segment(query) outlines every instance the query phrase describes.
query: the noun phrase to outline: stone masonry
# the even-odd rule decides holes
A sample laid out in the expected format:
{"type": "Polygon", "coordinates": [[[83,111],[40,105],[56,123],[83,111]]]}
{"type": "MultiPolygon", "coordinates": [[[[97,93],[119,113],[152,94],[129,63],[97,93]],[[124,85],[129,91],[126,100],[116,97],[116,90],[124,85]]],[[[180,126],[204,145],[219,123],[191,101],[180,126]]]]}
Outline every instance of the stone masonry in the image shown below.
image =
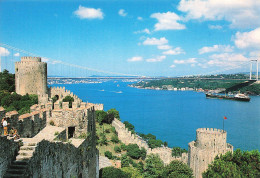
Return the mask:
{"type": "Polygon", "coordinates": [[[196,130],[196,140],[189,143],[189,149],[188,164],[193,171],[193,173],[196,178],[200,178],[202,177],[202,173],[208,168],[208,165],[214,161],[214,159],[217,155],[224,154],[229,151],[233,152],[233,146],[227,143],[227,132],[219,129],[207,128],[200,128],[196,130]]]}
{"type": "Polygon", "coordinates": [[[41,62],[41,58],[39,57],[22,57],[20,62],[16,62],[15,65],[15,83],[16,93],[23,95],[27,94],[26,93],[30,94],[34,94],[41,95],[47,94],[47,63],[43,62],[41,62]]]}

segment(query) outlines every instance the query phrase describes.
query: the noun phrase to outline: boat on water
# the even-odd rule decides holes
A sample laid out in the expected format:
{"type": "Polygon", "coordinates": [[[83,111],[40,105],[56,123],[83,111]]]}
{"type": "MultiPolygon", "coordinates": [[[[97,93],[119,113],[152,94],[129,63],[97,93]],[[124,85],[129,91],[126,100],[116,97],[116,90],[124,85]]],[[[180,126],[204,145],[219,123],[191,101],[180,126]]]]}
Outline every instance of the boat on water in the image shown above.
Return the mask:
{"type": "Polygon", "coordinates": [[[223,99],[227,99],[241,101],[245,101],[249,102],[250,101],[250,97],[247,95],[239,93],[235,95],[232,96],[230,95],[225,96],[227,95],[221,95],[209,93],[206,93],[206,98],[214,98],[223,99]]]}

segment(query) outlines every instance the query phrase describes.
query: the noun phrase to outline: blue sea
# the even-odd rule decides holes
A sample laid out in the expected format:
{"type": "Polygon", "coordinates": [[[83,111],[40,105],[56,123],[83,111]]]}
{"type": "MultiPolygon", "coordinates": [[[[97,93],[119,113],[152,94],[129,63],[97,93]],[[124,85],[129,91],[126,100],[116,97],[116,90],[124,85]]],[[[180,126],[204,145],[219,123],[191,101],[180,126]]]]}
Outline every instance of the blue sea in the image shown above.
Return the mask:
{"type": "Polygon", "coordinates": [[[122,121],[128,121],[134,125],[136,131],[147,134],[151,133],[157,136],[157,138],[168,142],[169,147],[178,146],[187,149],[189,142],[196,139],[196,129],[206,127],[223,129],[223,117],[226,116],[228,120],[224,120],[224,128],[227,132],[227,141],[234,146],[235,149],[239,148],[243,150],[251,150],[256,149],[260,150],[260,96],[251,96],[251,102],[246,102],[215,99],[206,99],[204,93],[192,91],[177,91],[155,90],[147,90],[128,87],[129,82],[124,82],[121,80],[108,80],[101,83],[67,84],[57,84],[49,86],[63,86],[77,95],[85,102],[98,103],[103,103],[105,110],[116,108],[119,112],[122,121]]]}

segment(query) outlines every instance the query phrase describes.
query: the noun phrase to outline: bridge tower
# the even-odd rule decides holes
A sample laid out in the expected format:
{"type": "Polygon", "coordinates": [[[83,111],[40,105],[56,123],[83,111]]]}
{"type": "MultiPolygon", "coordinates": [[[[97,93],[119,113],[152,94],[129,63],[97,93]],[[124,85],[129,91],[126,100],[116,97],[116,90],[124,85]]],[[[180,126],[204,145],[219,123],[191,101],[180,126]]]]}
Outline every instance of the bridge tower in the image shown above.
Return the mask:
{"type": "Polygon", "coordinates": [[[252,67],[254,62],[256,62],[256,79],[258,82],[258,59],[254,60],[251,60],[250,63],[250,80],[252,80],[252,67]]]}

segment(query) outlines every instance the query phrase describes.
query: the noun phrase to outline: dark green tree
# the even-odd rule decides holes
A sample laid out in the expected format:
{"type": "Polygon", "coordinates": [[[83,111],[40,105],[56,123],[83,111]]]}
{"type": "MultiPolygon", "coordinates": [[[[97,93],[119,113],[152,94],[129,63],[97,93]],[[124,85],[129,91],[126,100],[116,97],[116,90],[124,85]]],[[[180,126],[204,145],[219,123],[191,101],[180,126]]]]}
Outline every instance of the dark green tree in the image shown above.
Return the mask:
{"type": "Polygon", "coordinates": [[[129,144],[127,147],[127,155],[134,159],[139,159],[141,156],[141,151],[138,146],[137,144],[129,144]]]}
{"type": "Polygon", "coordinates": [[[225,155],[217,156],[212,164],[210,164],[207,170],[203,173],[203,177],[233,177],[249,177],[256,178],[260,177],[260,154],[258,150],[248,151],[243,151],[243,152],[239,149],[238,149],[232,154],[231,152],[227,152],[225,155]]]}
{"type": "Polygon", "coordinates": [[[68,95],[69,96],[67,96],[61,101],[65,102],[69,102],[69,108],[72,108],[72,103],[74,102],[74,98],[68,95]]]}
{"type": "Polygon", "coordinates": [[[113,135],[111,138],[111,142],[115,143],[119,143],[119,140],[117,135],[113,135]]]}
{"type": "Polygon", "coordinates": [[[13,92],[15,91],[15,75],[8,72],[10,71],[7,70],[5,68],[3,72],[0,72],[0,91],[4,91],[13,92]]]}
{"type": "Polygon", "coordinates": [[[163,177],[164,169],[164,164],[162,160],[160,159],[158,155],[153,154],[149,154],[147,157],[145,166],[144,167],[144,176],[148,178],[154,178],[163,177]]]}
{"type": "Polygon", "coordinates": [[[134,125],[133,125],[127,121],[124,121],[125,127],[128,128],[129,131],[134,131],[134,125]]]}
{"type": "Polygon", "coordinates": [[[115,152],[117,153],[121,152],[121,148],[119,146],[115,146],[114,149],[115,152]]]}
{"type": "Polygon", "coordinates": [[[120,120],[119,111],[118,111],[114,108],[111,109],[107,111],[108,114],[112,114],[113,119],[116,118],[119,120],[120,120]]]}
{"type": "Polygon", "coordinates": [[[129,174],[125,172],[120,169],[112,167],[107,167],[100,169],[99,176],[101,178],[130,178],[130,175],[129,174]]]}
{"type": "Polygon", "coordinates": [[[128,159],[127,155],[122,155],[121,160],[121,165],[122,169],[124,167],[129,167],[129,162],[130,164],[129,157],[128,159]]]}
{"type": "Polygon", "coordinates": [[[165,177],[174,178],[192,178],[193,176],[192,169],[188,167],[189,166],[180,161],[175,160],[173,161],[168,165],[164,168],[164,175],[165,177]]]}
{"type": "Polygon", "coordinates": [[[96,119],[99,124],[102,125],[105,121],[104,122],[106,115],[107,117],[107,113],[105,111],[101,110],[97,110],[96,113],[96,119]]]}
{"type": "Polygon", "coordinates": [[[107,150],[104,154],[108,159],[112,159],[113,155],[112,156],[112,152],[108,151],[107,150]]]}

